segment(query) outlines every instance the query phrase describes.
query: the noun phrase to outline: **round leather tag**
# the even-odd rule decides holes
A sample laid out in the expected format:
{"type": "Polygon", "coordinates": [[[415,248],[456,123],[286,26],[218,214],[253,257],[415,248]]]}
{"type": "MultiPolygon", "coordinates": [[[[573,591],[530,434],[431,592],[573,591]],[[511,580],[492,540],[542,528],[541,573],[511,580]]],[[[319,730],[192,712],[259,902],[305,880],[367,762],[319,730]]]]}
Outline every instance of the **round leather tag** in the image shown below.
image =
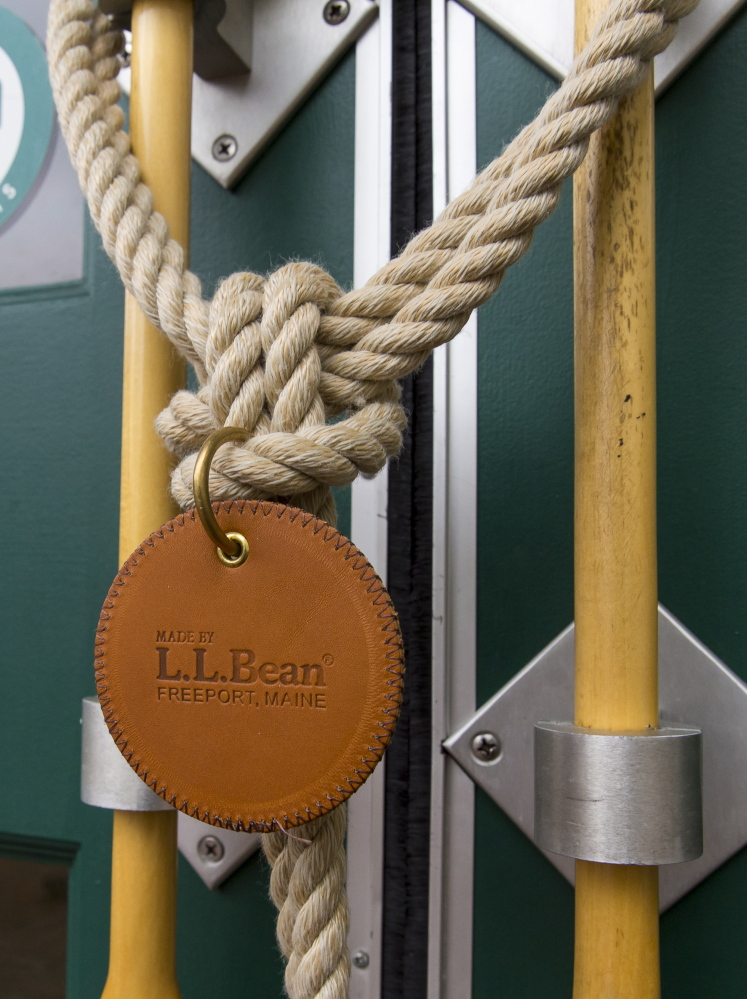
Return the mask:
{"type": "Polygon", "coordinates": [[[396,613],[380,580],[364,556],[336,530],[310,515],[284,505],[246,501],[213,504],[221,528],[243,534],[249,544],[249,557],[238,568],[223,565],[193,510],[177,517],[138,547],[117,576],[101,612],[96,641],[96,680],[105,719],[120,750],[142,779],[173,806],[208,823],[255,832],[295,826],[330,810],[354,792],[372,772],[392,734],[402,697],[403,649],[396,613]]]}

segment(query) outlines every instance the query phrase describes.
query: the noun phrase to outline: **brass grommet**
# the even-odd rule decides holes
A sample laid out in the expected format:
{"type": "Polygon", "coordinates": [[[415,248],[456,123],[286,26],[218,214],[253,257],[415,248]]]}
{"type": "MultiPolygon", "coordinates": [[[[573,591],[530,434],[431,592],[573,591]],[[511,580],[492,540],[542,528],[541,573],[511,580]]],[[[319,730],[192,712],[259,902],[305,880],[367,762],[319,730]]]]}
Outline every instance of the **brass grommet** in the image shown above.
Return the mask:
{"type": "Polygon", "coordinates": [[[220,446],[227,441],[242,441],[249,437],[248,431],[235,427],[223,427],[211,434],[204,443],[196,459],[193,474],[193,490],[197,512],[204,529],[211,541],[216,545],[217,555],[221,562],[228,567],[237,567],[243,564],[248,556],[249,548],[247,538],[236,532],[225,532],[218,523],[211,502],[209,492],[209,475],[213,457],[220,446]]]}
{"type": "Polygon", "coordinates": [[[228,567],[237,567],[243,564],[249,553],[249,545],[245,536],[237,532],[227,532],[226,537],[238,544],[239,548],[238,554],[234,556],[230,556],[223,551],[220,547],[216,546],[217,555],[220,561],[228,567]]]}

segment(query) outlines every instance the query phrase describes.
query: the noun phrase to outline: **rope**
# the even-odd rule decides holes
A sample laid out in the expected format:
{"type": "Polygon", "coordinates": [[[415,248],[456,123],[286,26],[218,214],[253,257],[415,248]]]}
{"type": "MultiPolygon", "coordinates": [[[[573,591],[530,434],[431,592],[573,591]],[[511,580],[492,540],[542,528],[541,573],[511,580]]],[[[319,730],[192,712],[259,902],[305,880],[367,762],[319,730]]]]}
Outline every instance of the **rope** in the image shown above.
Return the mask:
{"type": "Polygon", "coordinates": [[[346,808],[341,805],[329,813],[304,825],[301,832],[312,841],[308,846],[301,840],[279,831],[263,836],[264,852],[272,867],[270,886],[271,897],[278,909],[277,936],[283,954],[286,959],[285,988],[290,999],[330,999],[348,996],[350,961],[347,945],[349,915],[345,886],[346,862],[345,850],[346,808]]]}
{"type": "MultiPolygon", "coordinates": [[[[117,79],[123,38],[89,0],[51,0],[47,42],[52,86],[62,130],[93,220],[124,283],[146,315],[193,365],[201,385],[197,393],[178,392],[158,420],[159,433],[181,460],[171,479],[174,496],[185,509],[193,505],[191,478],[196,453],[210,432],[225,424],[247,427],[253,435],[245,444],[222,447],[212,466],[210,492],[217,499],[280,497],[333,522],[335,515],[330,486],[351,483],[358,474],[373,475],[399,450],[406,417],[399,403],[398,380],[420,367],[432,350],[455,337],[473,311],[496,291],[507,268],[527,252],[535,228],[555,210],[563,183],[583,161],[591,134],[610,120],[620,99],[632,93],[643,80],[652,58],[672,41],[679,19],[694,9],[698,0],[613,0],[569,74],[538,115],[443,213],[362,288],[343,294],[326,272],[308,263],[289,263],[267,278],[240,272],[222,282],[210,303],[203,300],[200,280],[185,267],[185,255],[154,206],[125,132],[117,79]]],[[[277,832],[264,836],[265,852],[272,866],[271,893],[279,911],[278,937],[286,962],[286,989],[291,999],[346,999],[349,981],[344,843],[345,811],[341,807],[304,827],[311,845],[277,832]]]]}

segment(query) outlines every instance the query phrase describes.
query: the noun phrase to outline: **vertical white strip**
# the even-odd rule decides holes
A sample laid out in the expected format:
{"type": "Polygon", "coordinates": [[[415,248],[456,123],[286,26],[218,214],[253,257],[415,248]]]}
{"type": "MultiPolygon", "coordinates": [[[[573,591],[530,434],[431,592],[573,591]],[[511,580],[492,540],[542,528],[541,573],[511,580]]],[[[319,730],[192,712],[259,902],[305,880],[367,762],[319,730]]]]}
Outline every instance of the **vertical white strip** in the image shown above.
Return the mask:
{"type": "MultiPolygon", "coordinates": [[[[474,821],[474,788],[470,779],[441,751],[442,740],[470,717],[475,708],[476,648],[477,458],[477,318],[474,314],[455,340],[434,353],[434,540],[433,717],[428,999],[463,999],[471,993],[472,953],[474,821]]],[[[454,0],[434,0],[432,11],[433,59],[434,209],[437,214],[449,200],[469,186],[476,173],[475,18],[454,0]]]]}
{"type": "MultiPolygon", "coordinates": [[[[442,973],[445,941],[444,912],[444,784],[446,760],[440,747],[447,733],[446,677],[447,661],[446,636],[446,596],[448,515],[447,500],[448,456],[448,347],[440,347],[434,352],[433,385],[434,410],[433,417],[433,557],[432,714],[429,913],[428,934],[428,999],[440,999],[442,992],[442,973]]],[[[434,216],[438,215],[448,201],[447,97],[447,0],[432,0],[431,12],[433,180],[434,216]]]]}
{"type": "MultiPolygon", "coordinates": [[[[379,18],[356,44],[354,284],[361,287],[390,257],[391,100],[392,0],[380,0],[379,18]]],[[[379,999],[381,990],[384,826],[384,765],[382,761],[365,784],[350,800],[347,843],[348,865],[347,884],[351,913],[348,941],[352,956],[350,999],[379,999]]],[[[374,480],[359,478],[352,485],[352,514],[351,537],[386,582],[387,566],[387,472],[385,468],[374,480]]]]}
{"type": "Polygon", "coordinates": [[[434,216],[441,212],[448,202],[448,173],[447,70],[447,10],[448,0],[433,0],[431,7],[431,20],[432,100],[433,181],[433,203],[434,216]]]}

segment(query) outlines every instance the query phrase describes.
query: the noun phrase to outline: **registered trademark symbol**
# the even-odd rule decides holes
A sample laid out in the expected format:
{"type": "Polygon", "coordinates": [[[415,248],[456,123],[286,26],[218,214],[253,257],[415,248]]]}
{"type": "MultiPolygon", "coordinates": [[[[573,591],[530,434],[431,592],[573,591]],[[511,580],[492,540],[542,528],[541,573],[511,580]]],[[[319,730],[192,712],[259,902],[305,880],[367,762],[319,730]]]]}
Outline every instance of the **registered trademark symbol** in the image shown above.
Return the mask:
{"type": "Polygon", "coordinates": [[[330,654],[326,654],[322,656],[322,661],[325,666],[330,666],[333,664],[334,660],[333,656],[330,654]]]}

